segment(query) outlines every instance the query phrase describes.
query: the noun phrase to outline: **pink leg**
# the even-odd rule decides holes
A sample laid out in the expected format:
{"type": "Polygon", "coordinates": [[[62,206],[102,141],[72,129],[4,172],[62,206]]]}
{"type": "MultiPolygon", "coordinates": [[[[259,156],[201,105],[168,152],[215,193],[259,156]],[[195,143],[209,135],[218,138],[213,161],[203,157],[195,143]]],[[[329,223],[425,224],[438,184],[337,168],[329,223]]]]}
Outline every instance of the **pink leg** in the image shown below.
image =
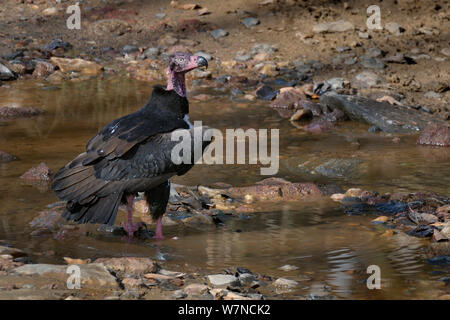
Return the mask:
{"type": "Polygon", "coordinates": [[[127,222],[123,223],[122,224],[123,229],[127,232],[129,237],[133,237],[135,231],[139,230],[140,225],[142,224],[140,223],[133,224],[132,218],[133,216],[133,210],[134,196],[132,195],[128,195],[127,198],[127,222]]]}
{"type": "Polygon", "coordinates": [[[156,222],[156,232],[154,238],[157,239],[163,239],[162,228],[162,216],[158,218],[156,222]]]}

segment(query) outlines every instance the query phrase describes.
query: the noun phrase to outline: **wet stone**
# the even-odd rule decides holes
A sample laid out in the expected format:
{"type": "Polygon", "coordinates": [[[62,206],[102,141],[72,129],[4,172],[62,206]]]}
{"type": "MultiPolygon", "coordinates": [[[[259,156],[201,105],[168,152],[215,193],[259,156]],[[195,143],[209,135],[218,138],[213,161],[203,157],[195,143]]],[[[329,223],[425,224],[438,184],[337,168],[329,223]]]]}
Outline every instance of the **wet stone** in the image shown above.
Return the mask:
{"type": "Polygon", "coordinates": [[[418,139],[416,143],[423,145],[429,145],[446,147],[450,146],[450,128],[445,125],[430,124],[423,130],[418,139]]]}
{"type": "Polygon", "coordinates": [[[235,286],[239,286],[240,284],[239,279],[232,275],[229,275],[218,274],[214,275],[208,275],[207,278],[208,282],[213,286],[218,287],[235,286]]]}
{"type": "Polygon", "coordinates": [[[275,90],[269,86],[265,85],[261,85],[256,91],[256,95],[259,99],[271,101],[272,100],[276,97],[279,92],[279,90],[275,90]]]}
{"type": "Polygon", "coordinates": [[[0,163],[7,163],[12,161],[17,160],[17,157],[6,152],[0,150],[0,163]]]}
{"type": "Polygon", "coordinates": [[[325,176],[330,177],[337,177],[341,178],[345,177],[349,177],[357,175],[359,171],[359,166],[363,161],[359,159],[332,159],[319,166],[314,169],[314,170],[319,173],[325,176]]]}
{"type": "Polygon", "coordinates": [[[334,93],[326,93],[320,97],[320,102],[333,110],[337,108],[344,112],[347,116],[353,120],[358,120],[376,126],[385,132],[389,132],[393,133],[398,132],[416,132],[425,128],[429,122],[438,124],[443,123],[440,119],[423,113],[419,115],[416,111],[406,108],[394,107],[390,104],[385,102],[380,102],[362,97],[357,96],[333,94],[334,93]]]}
{"type": "Polygon", "coordinates": [[[38,166],[30,169],[21,176],[20,178],[26,180],[41,180],[48,181],[50,180],[51,172],[47,165],[44,163],[40,163],[38,166]]]}
{"type": "Polygon", "coordinates": [[[13,80],[17,78],[16,77],[12,71],[4,65],[1,62],[0,64],[0,80],[5,81],[9,80],[13,80]]]}

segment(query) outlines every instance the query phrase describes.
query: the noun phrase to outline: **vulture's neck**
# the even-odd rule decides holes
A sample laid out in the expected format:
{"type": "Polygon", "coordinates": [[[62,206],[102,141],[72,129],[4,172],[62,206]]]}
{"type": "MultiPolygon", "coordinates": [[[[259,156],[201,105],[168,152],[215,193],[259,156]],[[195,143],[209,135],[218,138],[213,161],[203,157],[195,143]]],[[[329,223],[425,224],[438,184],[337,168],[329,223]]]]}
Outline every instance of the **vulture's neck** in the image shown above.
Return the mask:
{"type": "Polygon", "coordinates": [[[168,83],[166,89],[167,90],[173,90],[179,95],[182,97],[186,97],[186,95],[185,72],[176,73],[172,71],[168,70],[168,83]]]}

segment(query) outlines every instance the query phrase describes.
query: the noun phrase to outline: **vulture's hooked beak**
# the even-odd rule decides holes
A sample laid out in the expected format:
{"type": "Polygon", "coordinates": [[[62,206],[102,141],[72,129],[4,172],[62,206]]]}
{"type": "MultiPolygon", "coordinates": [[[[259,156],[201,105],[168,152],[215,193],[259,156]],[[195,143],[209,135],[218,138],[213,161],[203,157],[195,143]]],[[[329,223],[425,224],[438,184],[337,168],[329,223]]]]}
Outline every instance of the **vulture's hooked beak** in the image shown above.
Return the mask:
{"type": "Polygon", "coordinates": [[[197,66],[200,67],[205,67],[206,70],[208,67],[208,62],[204,57],[200,56],[198,56],[197,61],[197,66]]]}

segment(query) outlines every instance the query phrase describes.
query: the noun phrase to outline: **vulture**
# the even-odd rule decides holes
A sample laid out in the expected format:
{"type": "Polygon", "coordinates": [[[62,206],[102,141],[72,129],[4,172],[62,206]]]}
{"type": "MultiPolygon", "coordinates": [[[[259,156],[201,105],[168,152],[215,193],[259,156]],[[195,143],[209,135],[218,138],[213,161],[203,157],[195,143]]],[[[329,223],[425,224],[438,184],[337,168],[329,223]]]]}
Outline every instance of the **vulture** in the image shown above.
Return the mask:
{"type": "MultiPolygon", "coordinates": [[[[112,121],[102,129],[86,144],[86,150],[59,170],[54,177],[52,188],[58,198],[67,202],[63,217],[67,220],[81,224],[90,223],[113,225],[116,218],[119,205],[125,203],[127,210],[127,220],[121,225],[130,238],[140,228],[141,223],[132,223],[134,197],[140,192],[144,193],[151,215],[156,224],[155,238],[162,239],[162,217],[165,212],[170,192],[170,177],[177,175],[183,175],[192,168],[197,159],[194,159],[194,148],[192,148],[191,162],[177,164],[172,161],[171,156],[172,149],[178,142],[171,140],[172,133],[177,130],[188,130],[192,138],[194,129],[188,118],[189,104],[186,95],[185,74],[194,69],[208,66],[207,60],[203,57],[178,52],[169,57],[168,76],[168,83],[166,87],[159,85],[154,86],[151,97],[143,107],[135,112],[112,121]]],[[[202,141],[202,153],[211,141],[202,141]]]]}

